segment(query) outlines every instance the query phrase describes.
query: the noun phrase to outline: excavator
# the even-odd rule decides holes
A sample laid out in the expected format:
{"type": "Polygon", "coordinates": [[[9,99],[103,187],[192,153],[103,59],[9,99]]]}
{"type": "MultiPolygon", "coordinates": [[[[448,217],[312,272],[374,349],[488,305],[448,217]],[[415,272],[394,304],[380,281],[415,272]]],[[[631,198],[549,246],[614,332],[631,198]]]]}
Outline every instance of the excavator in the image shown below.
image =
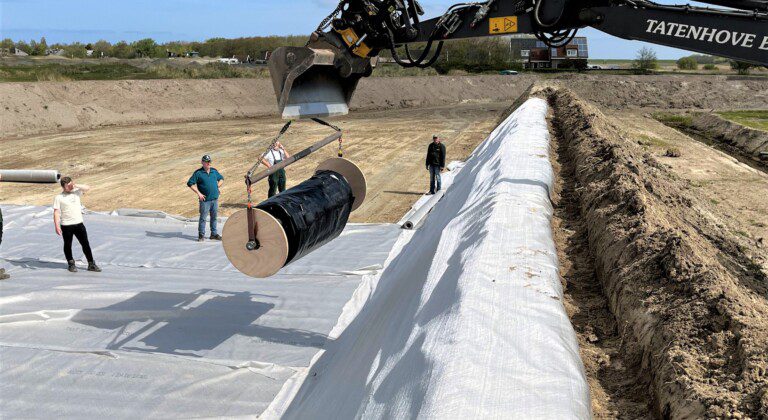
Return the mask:
{"type": "Polygon", "coordinates": [[[316,118],[343,115],[349,113],[349,104],[360,80],[371,75],[382,51],[389,51],[396,64],[408,68],[426,68],[433,65],[439,57],[445,41],[458,39],[521,34],[532,34],[550,48],[566,46],[581,28],[591,27],[610,35],[719,56],[768,67],[768,0],[700,0],[707,4],[721,6],[714,8],[689,5],[664,5],[645,0],[492,0],[454,4],[443,15],[427,20],[420,19],[426,13],[417,0],[341,0],[336,8],[321,22],[304,47],[280,47],[273,52],[268,63],[280,112],[285,119],[316,118]],[[415,55],[409,47],[419,43],[424,47],[415,55]]]}

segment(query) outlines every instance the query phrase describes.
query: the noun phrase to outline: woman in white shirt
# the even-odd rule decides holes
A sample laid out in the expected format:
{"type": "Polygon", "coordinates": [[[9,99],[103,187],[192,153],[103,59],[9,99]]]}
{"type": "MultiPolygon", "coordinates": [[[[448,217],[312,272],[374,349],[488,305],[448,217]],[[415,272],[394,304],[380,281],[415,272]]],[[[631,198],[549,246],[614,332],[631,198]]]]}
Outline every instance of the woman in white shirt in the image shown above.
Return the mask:
{"type": "Polygon", "coordinates": [[[77,272],[72,252],[73,237],[77,238],[88,261],[88,271],[98,272],[102,271],[96,264],[93,257],[83,219],[82,211],[81,196],[91,189],[86,185],[76,185],[69,176],[61,178],[62,192],[55,197],[53,206],[55,230],[58,235],[63,237],[64,241],[64,251],[68,264],[68,270],[71,272],[77,272]]]}
{"type": "MultiPolygon", "coordinates": [[[[274,146],[268,151],[266,153],[262,159],[262,163],[268,168],[283,161],[291,157],[280,142],[276,142],[274,146]]],[[[269,176],[268,181],[269,184],[268,197],[271,197],[275,195],[279,192],[283,192],[286,188],[286,173],[284,169],[281,169],[269,176]]]]}

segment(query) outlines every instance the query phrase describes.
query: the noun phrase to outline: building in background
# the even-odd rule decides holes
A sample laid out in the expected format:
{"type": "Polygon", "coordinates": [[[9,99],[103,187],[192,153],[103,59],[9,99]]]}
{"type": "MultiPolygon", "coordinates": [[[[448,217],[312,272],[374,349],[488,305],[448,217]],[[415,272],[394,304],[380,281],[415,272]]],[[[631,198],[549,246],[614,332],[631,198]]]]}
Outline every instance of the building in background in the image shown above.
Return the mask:
{"type": "Polygon", "coordinates": [[[538,40],[535,36],[526,34],[519,34],[510,37],[510,49],[513,60],[518,62],[528,69],[553,68],[572,68],[582,66],[586,68],[587,60],[589,59],[587,37],[576,37],[569,43],[563,47],[555,48],[549,48],[542,41],[538,40]]]}

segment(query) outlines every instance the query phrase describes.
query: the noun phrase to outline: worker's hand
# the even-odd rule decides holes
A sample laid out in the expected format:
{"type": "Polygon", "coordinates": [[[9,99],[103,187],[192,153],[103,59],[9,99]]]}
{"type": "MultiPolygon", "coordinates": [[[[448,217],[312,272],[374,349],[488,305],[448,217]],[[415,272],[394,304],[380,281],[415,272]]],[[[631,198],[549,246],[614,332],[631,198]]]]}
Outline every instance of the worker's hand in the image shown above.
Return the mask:
{"type": "Polygon", "coordinates": [[[204,201],[206,200],[206,196],[201,193],[198,193],[199,201],[204,201]]]}
{"type": "Polygon", "coordinates": [[[60,226],[59,225],[55,225],[55,232],[56,232],[58,236],[62,236],[62,231],[60,226]]]}

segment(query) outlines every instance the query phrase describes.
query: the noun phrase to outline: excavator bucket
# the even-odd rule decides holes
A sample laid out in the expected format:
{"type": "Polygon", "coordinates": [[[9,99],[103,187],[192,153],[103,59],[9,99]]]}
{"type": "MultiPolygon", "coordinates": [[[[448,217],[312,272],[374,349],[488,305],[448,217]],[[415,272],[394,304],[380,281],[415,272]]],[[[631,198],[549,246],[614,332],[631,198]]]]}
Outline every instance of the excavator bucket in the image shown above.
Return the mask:
{"type": "Polygon", "coordinates": [[[349,113],[349,104],[360,77],[343,78],[334,64],[336,54],[330,49],[318,49],[307,47],[281,47],[274,51],[269,60],[269,68],[278,103],[279,109],[284,119],[294,119],[343,115],[349,113]]]}

